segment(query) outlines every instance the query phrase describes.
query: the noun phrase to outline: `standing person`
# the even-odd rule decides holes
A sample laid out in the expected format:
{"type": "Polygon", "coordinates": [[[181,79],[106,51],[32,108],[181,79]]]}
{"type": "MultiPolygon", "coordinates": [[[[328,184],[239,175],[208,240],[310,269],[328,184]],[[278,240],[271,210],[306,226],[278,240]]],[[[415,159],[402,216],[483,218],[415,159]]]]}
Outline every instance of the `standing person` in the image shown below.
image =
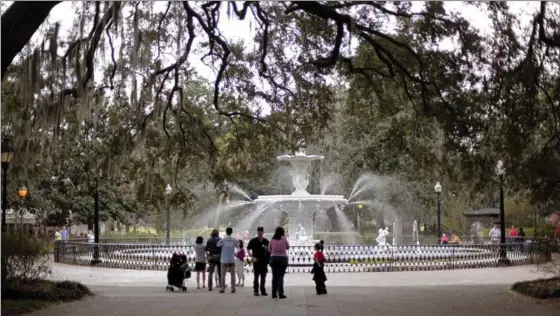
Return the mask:
{"type": "Polygon", "coordinates": [[[206,262],[207,262],[205,245],[203,243],[203,236],[198,236],[195,241],[194,249],[195,251],[195,270],[197,274],[196,278],[197,284],[197,289],[200,289],[200,276],[202,273],[202,287],[205,288],[206,278],[206,262]]]}
{"type": "Polygon", "coordinates": [[[55,241],[61,241],[62,239],[62,235],[59,229],[57,228],[55,232],[55,241]]]}
{"type": "Polygon", "coordinates": [[[314,263],[311,272],[313,275],[313,279],[315,282],[317,295],[327,294],[326,286],[325,283],[327,279],[324,270],[324,265],[326,261],[323,251],[323,245],[320,243],[315,244],[314,263]]]}
{"type": "Polygon", "coordinates": [[[68,239],[68,231],[66,230],[66,226],[63,226],[60,232],[61,234],[62,239],[65,243],[68,239]]]}
{"type": "MultiPolygon", "coordinates": [[[[213,275],[216,268],[217,268],[217,273],[219,277],[221,273],[220,261],[221,263],[221,247],[218,246],[218,242],[220,241],[219,233],[218,229],[214,229],[211,233],[211,237],[208,240],[205,249],[207,253],[208,263],[209,269],[208,267],[209,272],[208,277],[208,287],[209,291],[212,291],[213,285],[213,275]]],[[[219,281],[217,285],[220,286],[219,281]]]]}
{"type": "Polygon", "coordinates": [[[554,237],[557,243],[560,243],[560,222],[556,224],[555,233],[554,232],[554,237]]]}
{"type": "Polygon", "coordinates": [[[490,230],[489,235],[491,238],[491,240],[492,244],[497,245],[500,243],[501,234],[500,229],[496,223],[495,223],[492,229],[490,230]]]}
{"type": "Polygon", "coordinates": [[[239,239],[238,242],[238,250],[236,256],[236,267],[237,277],[238,281],[237,286],[242,287],[244,287],[245,276],[244,275],[244,262],[246,254],[245,252],[243,240],[239,239]]]}
{"type": "Polygon", "coordinates": [[[92,230],[89,230],[87,236],[88,242],[89,244],[93,244],[95,242],[95,238],[92,230]]]}
{"type": "Polygon", "coordinates": [[[523,243],[526,236],[526,233],[524,232],[524,228],[520,227],[522,228],[519,228],[518,237],[519,242],[522,243],[523,243]]]}
{"type": "Polygon", "coordinates": [[[510,241],[511,243],[515,243],[517,241],[518,233],[518,232],[515,226],[512,226],[509,232],[510,241]]]}
{"type": "Polygon", "coordinates": [[[269,242],[264,236],[264,227],[257,227],[257,236],[249,241],[247,248],[249,254],[252,258],[253,266],[254,278],[253,287],[255,296],[259,296],[259,288],[260,290],[260,295],[267,296],[265,287],[266,281],[266,276],[268,271],[269,255],[268,248],[269,242]],[[260,281],[260,287],[259,284],[259,279],[260,281]]]}
{"type": "Polygon", "coordinates": [[[272,280],[272,298],[276,298],[285,299],[286,297],[284,291],[284,277],[288,264],[288,254],[289,244],[287,239],[285,236],[285,232],[283,227],[278,226],[268,247],[270,254],[270,266],[271,266],[273,275],[272,280]]]}
{"type": "Polygon", "coordinates": [[[235,249],[237,244],[237,240],[232,237],[233,229],[230,227],[226,227],[226,235],[223,239],[219,240],[217,244],[221,249],[221,269],[220,280],[221,288],[220,293],[224,293],[226,288],[225,283],[225,278],[228,271],[230,272],[231,278],[231,293],[236,293],[235,280],[235,249]]]}

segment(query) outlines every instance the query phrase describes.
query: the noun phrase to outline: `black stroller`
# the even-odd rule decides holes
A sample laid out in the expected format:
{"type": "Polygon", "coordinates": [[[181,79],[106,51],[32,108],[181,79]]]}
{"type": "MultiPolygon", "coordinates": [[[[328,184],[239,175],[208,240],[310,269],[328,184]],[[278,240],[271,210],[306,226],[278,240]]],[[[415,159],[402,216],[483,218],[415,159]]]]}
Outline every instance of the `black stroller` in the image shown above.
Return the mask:
{"type": "Polygon", "coordinates": [[[191,278],[191,272],[189,267],[187,261],[186,255],[182,254],[173,253],[170,261],[170,265],[167,276],[168,282],[166,289],[166,291],[170,291],[173,292],[175,287],[180,288],[184,292],[188,291],[183,280],[191,278]]]}

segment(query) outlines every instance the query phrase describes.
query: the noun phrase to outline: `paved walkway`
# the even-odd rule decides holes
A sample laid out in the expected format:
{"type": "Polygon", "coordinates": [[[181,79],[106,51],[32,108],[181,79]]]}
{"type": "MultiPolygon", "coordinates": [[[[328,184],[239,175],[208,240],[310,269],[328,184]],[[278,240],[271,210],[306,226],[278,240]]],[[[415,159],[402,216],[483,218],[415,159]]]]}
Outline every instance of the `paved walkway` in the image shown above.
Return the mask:
{"type": "Polygon", "coordinates": [[[164,291],[166,283],[166,272],[140,271],[75,267],[55,264],[53,270],[57,279],[70,279],[85,283],[96,293],[95,297],[74,303],[58,305],[30,315],[62,316],[67,315],[92,316],[96,315],[143,316],[164,315],[168,316],[213,315],[227,316],[288,315],[324,316],[337,315],[411,315],[496,316],[521,314],[545,316],[550,315],[558,316],[558,305],[542,304],[509,292],[509,286],[515,281],[533,279],[541,277],[532,267],[521,267],[468,270],[377,273],[329,274],[327,284],[329,292],[328,296],[315,296],[310,274],[290,274],[286,276],[286,300],[273,300],[269,297],[253,297],[251,287],[239,288],[236,294],[196,290],[190,280],[188,293],[177,292],[171,293],[164,291]]]}

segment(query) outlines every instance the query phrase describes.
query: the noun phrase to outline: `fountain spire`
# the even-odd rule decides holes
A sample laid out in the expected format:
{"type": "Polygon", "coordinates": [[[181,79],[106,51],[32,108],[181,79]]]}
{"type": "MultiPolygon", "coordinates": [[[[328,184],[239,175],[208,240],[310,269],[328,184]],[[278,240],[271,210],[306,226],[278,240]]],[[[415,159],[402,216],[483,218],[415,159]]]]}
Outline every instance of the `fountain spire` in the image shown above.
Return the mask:
{"type": "Polygon", "coordinates": [[[286,161],[290,162],[292,168],[290,174],[291,172],[292,183],[295,189],[292,193],[292,195],[310,195],[307,189],[309,182],[309,172],[308,172],[311,162],[324,159],[324,157],[319,155],[306,155],[304,147],[300,147],[298,151],[293,155],[282,155],[276,158],[280,161],[286,161]]]}

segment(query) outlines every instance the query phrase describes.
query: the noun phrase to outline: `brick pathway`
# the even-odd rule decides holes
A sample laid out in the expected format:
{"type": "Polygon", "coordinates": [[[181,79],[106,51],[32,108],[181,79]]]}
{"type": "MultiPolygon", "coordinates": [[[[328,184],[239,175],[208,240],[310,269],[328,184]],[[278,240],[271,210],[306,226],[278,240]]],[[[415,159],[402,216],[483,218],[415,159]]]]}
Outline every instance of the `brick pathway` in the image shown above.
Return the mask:
{"type": "Polygon", "coordinates": [[[293,274],[286,277],[286,300],[274,300],[269,297],[253,297],[251,287],[239,288],[236,294],[211,292],[190,287],[187,293],[177,292],[165,292],[165,273],[154,271],[135,271],[85,268],[53,265],[57,278],[67,277],[87,284],[96,293],[95,297],[82,301],[55,306],[30,315],[61,316],[69,315],[92,316],[96,315],[142,316],[164,315],[168,316],[213,315],[227,316],[232,315],[246,316],[285,315],[327,316],[342,315],[380,315],[385,316],[400,315],[507,316],[520,314],[545,316],[550,315],[558,316],[558,305],[542,304],[509,292],[508,288],[513,281],[539,278],[530,266],[500,269],[458,270],[451,271],[335,274],[328,275],[328,296],[315,296],[310,275],[293,274]]]}

